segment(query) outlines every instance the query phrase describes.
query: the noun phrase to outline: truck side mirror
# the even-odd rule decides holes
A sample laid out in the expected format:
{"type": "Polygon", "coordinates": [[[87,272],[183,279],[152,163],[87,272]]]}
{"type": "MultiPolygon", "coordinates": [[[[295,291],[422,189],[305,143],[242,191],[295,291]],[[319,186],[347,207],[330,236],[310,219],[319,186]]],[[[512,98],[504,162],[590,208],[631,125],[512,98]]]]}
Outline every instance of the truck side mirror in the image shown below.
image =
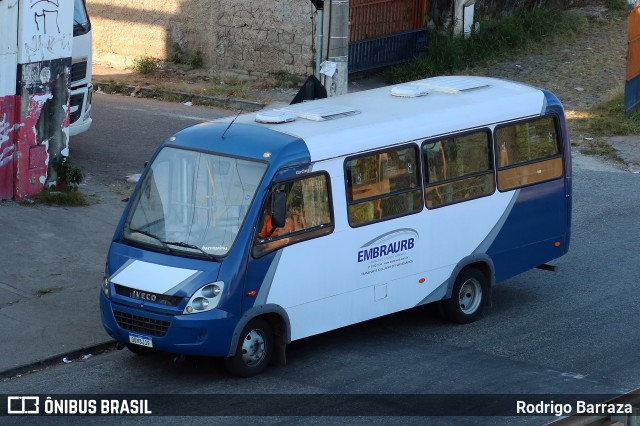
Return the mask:
{"type": "Polygon", "coordinates": [[[285,226],[286,214],[286,194],[282,192],[274,192],[272,195],[272,226],[276,228],[285,226]]]}

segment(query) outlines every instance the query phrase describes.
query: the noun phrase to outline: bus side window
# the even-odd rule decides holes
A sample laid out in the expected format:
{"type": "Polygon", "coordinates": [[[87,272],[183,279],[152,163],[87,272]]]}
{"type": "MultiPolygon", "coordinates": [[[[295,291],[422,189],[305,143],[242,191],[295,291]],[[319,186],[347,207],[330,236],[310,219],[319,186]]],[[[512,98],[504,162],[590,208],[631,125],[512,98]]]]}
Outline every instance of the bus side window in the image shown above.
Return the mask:
{"type": "Polygon", "coordinates": [[[488,130],[483,130],[477,132],[454,136],[432,141],[425,141],[422,147],[423,156],[426,169],[425,180],[425,192],[426,206],[430,209],[473,199],[492,194],[495,189],[490,147],[490,134],[488,130]]]}
{"type": "Polygon", "coordinates": [[[271,206],[272,200],[271,194],[265,202],[263,218],[258,227],[257,237],[253,250],[253,255],[257,257],[284,246],[307,240],[331,233],[333,229],[333,218],[331,209],[328,179],[327,174],[317,174],[312,176],[274,185],[270,194],[278,192],[286,194],[286,209],[284,225],[280,227],[273,226],[271,206]]]}
{"type": "Polygon", "coordinates": [[[398,217],[417,212],[422,209],[422,196],[417,149],[416,145],[404,145],[393,149],[357,157],[346,159],[345,168],[348,211],[349,222],[351,226],[358,226],[398,217]]]}
{"type": "Polygon", "coordinates": [[[545,117],[497,127],[495,133],[495,140],[496,158],[498,169],[498,190],[503,191],[510,190],[537,183],[555,179],[561,177],[563,173],[562,153],[555,120],[553,117],[545,117]]]}

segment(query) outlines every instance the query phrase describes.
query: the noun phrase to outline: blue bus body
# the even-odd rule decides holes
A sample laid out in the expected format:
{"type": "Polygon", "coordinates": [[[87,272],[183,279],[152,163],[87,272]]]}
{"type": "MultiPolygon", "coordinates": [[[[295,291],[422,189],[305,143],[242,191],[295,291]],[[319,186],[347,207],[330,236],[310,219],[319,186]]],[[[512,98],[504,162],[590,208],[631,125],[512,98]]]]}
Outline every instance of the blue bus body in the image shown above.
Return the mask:
{"type": "Polygon", "coordinates": [[[101,319],[108,334],[134,350],[156,350],[188,355],[227,357],[229,370],[244,377],[263,371],[275,350],[294,340],[438,300],[451,320],[467,323],[478,318],[492,285],[562,256],[569,248],[571,216],[571,156],[563,109],[557,98],[549,92],[501,80],[470,77],[420,80],[394,98],[386,88],[303,104],[257,118],[253,114],[202,124],[178,132],[160,147],[144,171],[115,232],[108,256],[100,299],[101,319]],[[419,96],[407,96],[418,86],[419,96]]]}

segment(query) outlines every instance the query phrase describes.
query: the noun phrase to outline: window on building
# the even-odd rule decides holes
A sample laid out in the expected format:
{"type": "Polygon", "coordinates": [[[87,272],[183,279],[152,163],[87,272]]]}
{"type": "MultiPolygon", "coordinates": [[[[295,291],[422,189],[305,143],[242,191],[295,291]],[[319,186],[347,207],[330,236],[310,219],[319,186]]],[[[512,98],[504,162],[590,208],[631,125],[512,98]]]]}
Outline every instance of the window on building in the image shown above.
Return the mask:
{"type": "Polygon", "coordinates": [[[422,152],[426,169],[425,178],[425,195],[427,208],[435,208],[492,194],[495,189],[490,147],[490,134],[487,130],[434,140],[425,141],[422,147],[422,152]]]}
{"type": "Polygon", "coordinates": [[[358,226],[402,216],[420,211],[422,207],[419,166],[416,145],[410,145],[347,159],[345,166],[347,179],[348,217],[351,226],[358,226]]]}
{"type": "Polygon", "coordinates": [[[329,191],[328,178],[326,174],[318,174],[313,176],[274,185],[271,190],[271,194],[277,192],[286,193],[286,215],[284,227],[274,227],[272,222],[271,209],[272,195],[268,196],[263,209],[263,216],[258,228],[256,244],[253,252],[255,256],[259,256],[281,247],[331,233],[333,229],[333,223],[329,191]]]}
{"type": "Polygon", "coordinates": [[[537,119],[498,127],[495,132],[495,141],[496,159],[498,167],[498,189],[504,191],[558,178],[563,175],[563,165],[556,123],[554,117],[545,117],[537,119]]]}

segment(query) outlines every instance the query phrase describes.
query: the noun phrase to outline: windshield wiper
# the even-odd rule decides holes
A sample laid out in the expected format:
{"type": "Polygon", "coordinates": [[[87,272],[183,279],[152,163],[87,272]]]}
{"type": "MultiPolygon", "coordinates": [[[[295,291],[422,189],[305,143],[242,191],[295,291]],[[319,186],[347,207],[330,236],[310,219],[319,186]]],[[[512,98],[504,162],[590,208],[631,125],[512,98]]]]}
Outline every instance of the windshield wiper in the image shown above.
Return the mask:
{"type": "Polygon", "coordinates": [[[215,257],[205,251],[201,248],[195,245],[184,242],[173,242],[165,241],[150,232],[139,229],[128,228],[130,232],[135,232],[149,237],[156,240],[161,243],[168,253],[174,253],[175,251],[169,246],[174,246],[192,249],[196,250],[205,255],[209,259],[214,261],[215,257]]]}
{"type": "Polygon", "coordinates": [[[205,255],[205,256],[210,259],[214,261],[215,257],[198,246],[184,242],[173,242],[163,241],[164,244],[193,249],[198,251],[205,255]]]}
{"type": "Polygon", "coordinates": [[[141,234],[156,240],[160,243],[161,243],[168,253],[172,253],[173,251],[167,244],[166,242],[161,239],[157,236],[147,231],[146,231],[139,229],[129,228],[129,232],[133,232],[141,234]]]}
{"type": "Polygon", "coordinates": [[[83,23],[75,19],[74,20],[74,27],[73,25],[74,36],[81,35],[88,32],[89,28],[89,26],[88,22],[83,23]]]}

